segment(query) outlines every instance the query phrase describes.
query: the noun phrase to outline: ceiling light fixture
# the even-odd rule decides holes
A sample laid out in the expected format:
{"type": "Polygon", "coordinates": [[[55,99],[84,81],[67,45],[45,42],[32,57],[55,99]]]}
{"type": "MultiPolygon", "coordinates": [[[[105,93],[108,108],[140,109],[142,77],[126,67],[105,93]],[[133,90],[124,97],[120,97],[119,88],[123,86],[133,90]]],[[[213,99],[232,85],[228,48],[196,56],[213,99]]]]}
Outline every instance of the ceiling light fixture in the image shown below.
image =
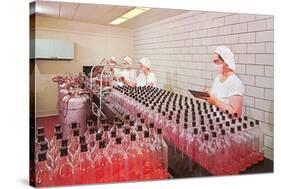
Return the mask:
{"type": "Polygon", "coordinates": [[[118,25],[129,20],[130,19],[131,19],[141,14],[142,14],[147,11],[151,9],[149,8],[141,7],[137,7],[133,9],[132,9],[126,13],[115,19],[110,22],[109,24],[114,25],[118,25]]]}

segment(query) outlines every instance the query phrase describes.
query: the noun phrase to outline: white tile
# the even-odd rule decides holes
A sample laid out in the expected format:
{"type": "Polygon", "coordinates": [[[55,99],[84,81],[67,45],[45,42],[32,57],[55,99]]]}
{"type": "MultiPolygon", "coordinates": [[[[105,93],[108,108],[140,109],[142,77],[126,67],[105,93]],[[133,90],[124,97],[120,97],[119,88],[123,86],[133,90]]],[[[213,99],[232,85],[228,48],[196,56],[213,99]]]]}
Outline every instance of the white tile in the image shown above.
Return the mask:
{"type": "Polygon", "coordinates": [[[246,65],[238,64],[236,64],[236,73],[239,74],[245,74],[246,72],[246,65]]]}
{"type": "Polygon", "coordinates": [[[271,15],[256,15],[256,20],[260,20],[270,18],[274,17],[271,15]]]}
{"type": "Polygon", "coordinates": [[[226,16],[225,19],[225,25],[231,24],[235,24],[238,23],[239,18],[239,14],[234,14],[236,15],[226,16]]]}
{"type": "Polygon", "coordinates": [[[249,107],[246,107],[246,115],[252,118],[257,118],[261,121],[264,121],[264,111],[257,109],[249,107]]]}
{"type": "Polygon", "coordinates": [[[265,76],[272,77],[274,76],[274,67],[272,66],[265,66],[265,76]]]}
{"type": "Polygon", "coordinates": [[[265,118],[265,120],[264,120],[266,123],[273,124],[274,120],[274,116],[273,113],[268,112],[264,112],[265,116],[264,114],[265,118]]]}
{"type": "Polygon", "coordinates": [[[239,43],[244,43],[255,42],[256,34],[254,33],[242,33],[244,34],[239,34],[239,43]]]}
{"type": "Polygon", "coordinates": [[[246,94],[249,96],[260,98],[264,98],[264,88],[255,87],[251,86],[246,86],[246,94]]]}
{"type": "Polygon", "coordinates": [[[242,33],[247,32],[247,23],[240,23],[242,24],[237,24],[233,25],[233,33],[242,33]]]}
{"type": "Polygon", "coordinates": [[[273,125],[268,123],[266,123],[262,121],[260,121],[260,126],[259,127],[262,131],[263,133],[269,136],[273,136],[274,131],[273,130],[273,125]]]}
{"type": "Polygon", "coordinates": [[[274,61],[273,58],[274,58],[273,54],[256,54],[256,59],[255,57],[256,63],[256,64],[267,65],[273,65],[274,61]]]}
{"type": "Polygon", "coordinates": [[[232,25],[228,25],[228,26],[219,27],[219,35],[224,35],[233,33],[232,32],[232,25]]]}
{"type": "Polygon", "coordinates": [[[266,47],[265,43],[251,43],[249,44],[248,45],[248,53],[265,53],[266,51],[266,47]]]}
{"type": "Polygon", "coordinates": [[[240,74],[239,76],[242,81],[243,84],[246,85],[254,86],[255,84],[255,76],[246,75],[242,75],[240,74]]]}
{"type": "Polygon", "coordinates": [[[274,53],[274,46],[273,42],[266,42],[266,53],[274,53]]]}
{"type": "Polygon", "coordinates": [[[263,76],[264,74],[264,66],[256,65],[247,65],[247,72],[245,72],[249,75],[256,75],[263,76]]]}
{"type": "Polygon", "coordinates": [[[265,135],[264,138],[264,145],[268,147],[273,149],[273,137],[272,137],[265,135]]]}
{"type": "Polygon", "coordinates": [[[275,40],[272,38],[274,37],[273,32],[272,30],[268,30],[270,31],[266,31],[256,32],[256,42],[260,42],[271,41],[275,40]]]}
{"type": "Polygon", "coordinates": [[[207,30],[207,35],[209,36],[213,36],[218,35],[218,29],[216,26],[215,28],[211,28],[207,30]]]}
{"type": "Polygon", "coordinates": [[[255,107],[261,110],[267,111],[269,112],[273,112],[273,108],[274,108],[273,102],[269,100],[265,100],[257,98],[255,100],[255,107]]]}
{"type": "Polygon", "coordinates": [[[254,107],[254,97],[247,96],[243,96],[243,103],[245,106],[254,107]]]}
{"type": "Polygon", "coordinates": [[[274,159],[273,154],[273,149],[267,147],[263,147],[265,148],[264,151],[264,156],[269,159],[272,160],[274,160],[273,157],[274,159]]]}
{"type": "Polygon", "coordinates": [[[255,15],[253,14],[239,14],[239,23],[244,22],[252,21],[255,20],[255,15]]]}
{"type": "Polygon", "coordinates": [[[273,18],[271,19],[266,20],[266,28],[267,30],[275,28],[274,27],[274,22],[273,18]]]}
{"type": "Polygon", "coordinates": [[[247,44],[233,44],[231,49],[234,54],[234,56],[236,56],[235,53],[247,53],[247,44]]]}
{"type": "Polygon", "coordinates": [[[274,83],[273,78],[269,77],[263,77],[257,76],[256,79],[256,86],[258,87],[262,87],[266,88],[273,89],[274,85],[274,83]]]}
{"type": "Polygon", "coordinates": [[[240,63],[255,64],[255,58],[256,58],[254,54],[240,54],[238,55],[239,59],[238,58],[239,62],[240,63]]]}
{"type": "Polygon", "coordinates": [[[229,44],[238,43],[238,35],[236,34],[232,35],[226,35],[222,38],[223,40],[222,39],[221,44],[229,44]]]}
{"type": "Polygon", "coordinates": [[[258,21],[248,22],[248,29],[249,33],[251,31],[258,31],[265,30],[266,28],[266,20],[260,20],[258,21]]]}
{"type": "Polygon", "coordinates": [[[220,18],[219,18],[212,20],[212,27],[217,27],[225,25],[224,24],[224,17],[220,18]]]}

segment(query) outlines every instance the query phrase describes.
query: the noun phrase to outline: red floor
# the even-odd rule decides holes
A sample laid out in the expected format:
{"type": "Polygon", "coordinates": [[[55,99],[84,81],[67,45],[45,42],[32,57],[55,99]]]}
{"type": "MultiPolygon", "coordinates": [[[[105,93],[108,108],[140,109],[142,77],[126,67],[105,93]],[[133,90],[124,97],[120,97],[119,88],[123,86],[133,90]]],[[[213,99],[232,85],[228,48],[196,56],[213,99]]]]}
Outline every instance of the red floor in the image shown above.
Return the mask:
{"type": "Polygon", "coordinates": [[[59,117],[57,116],[49,116],[51,117],[46,117],[38,118],[36,119],[37,127],[39,127],[41,126],[45,127],[45,135],[48,139],[49,140],[53,137],[54,127],[58,122],[59,124],[59,117]]]}

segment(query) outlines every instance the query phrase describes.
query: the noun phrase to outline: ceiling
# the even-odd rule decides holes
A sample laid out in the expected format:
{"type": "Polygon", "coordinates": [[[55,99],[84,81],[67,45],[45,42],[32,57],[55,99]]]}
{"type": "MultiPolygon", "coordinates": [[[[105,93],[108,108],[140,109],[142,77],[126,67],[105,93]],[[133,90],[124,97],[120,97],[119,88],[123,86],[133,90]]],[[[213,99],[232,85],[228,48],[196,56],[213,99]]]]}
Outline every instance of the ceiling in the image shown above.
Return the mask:
{"type": "MultiPolygon", "coordinates": [[[[51,17],[75,21],[90,23],[94,24],[109,25],[108,23],[118,17],[122,15],[135,7],[129,6],[103,5],[99,4],[95,4],[73,3],[65,2],[43,1],[36,1],[36,12],[38,15],[51,17]]],[[[140,15],[135,17],[128,21],[116,26],[116,27],[129,28],[133,29],[139,27],[147,25],[160,20],[181,14],[186,13],[186,10],[166,9],[153,8],[148,11],[140,15]]]]}

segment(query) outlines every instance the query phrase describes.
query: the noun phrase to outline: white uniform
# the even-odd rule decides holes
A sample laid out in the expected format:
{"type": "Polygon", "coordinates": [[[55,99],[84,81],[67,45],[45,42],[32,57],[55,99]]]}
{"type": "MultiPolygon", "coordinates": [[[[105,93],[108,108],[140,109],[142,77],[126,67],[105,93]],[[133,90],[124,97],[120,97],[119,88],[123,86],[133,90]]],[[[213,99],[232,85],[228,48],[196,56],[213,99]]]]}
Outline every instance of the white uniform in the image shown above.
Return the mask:
{"type": "MultiPolygon", "coordinates": [[[[134,70],[131,70],[125,69],[119,72],[119,78],[122,77],[126,78],[124,79],[128,81],[133,81],[135,78],[135,74],[134,70]]],[[[118,84],[119,86],[123,86],[124,85],[123,82],[119,81],[118,84]]]]}
{"type": "Polygon", "coordinates": [[[237,76],[238,75],[233,74],[226,79],[226,80],[222,82],[220,81],[221,75],[220,73],[215,79],[212,86],[211,93],[213,95],[224,102],[229,105],[229,98],[232,96],[236,95],[243,96],[244,92],[244,87],[241,81],[237,76]]]}
{"type": "Polygon", "coordinates": [[[152,83],[154,87],[156,85],[157,81],[155,74],[151,72],[147,75],[145,75],[142,71],[138,76],[136,80],[137,87],[140,86],[144,86],[148,84],[152,83]]]}

